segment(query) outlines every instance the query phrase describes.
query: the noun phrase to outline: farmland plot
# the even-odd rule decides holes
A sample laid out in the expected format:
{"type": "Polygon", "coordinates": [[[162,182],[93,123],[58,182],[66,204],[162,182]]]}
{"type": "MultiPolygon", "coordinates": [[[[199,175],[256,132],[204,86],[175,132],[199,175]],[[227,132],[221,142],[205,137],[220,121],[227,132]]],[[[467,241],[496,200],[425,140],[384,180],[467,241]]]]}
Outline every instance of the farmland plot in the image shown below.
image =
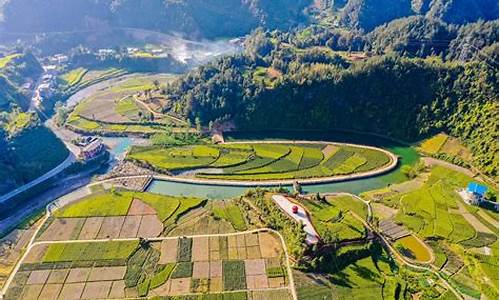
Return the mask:
{"type": "Polygon", "coordinates": [[[341,175],[346,175],[375,170],[388,165],[391,160],[389,156],[378,150],[350,146],[326,144],[308,144],[268,143],[240,143],[236,144],[208,145],[198,145],[182,147],[163,148],[157,147],[134,147],[127,157],[128,160],[148,166],[158,171],[169,172],[182,170],[178,176],[212,179],[252,181],[327,177],[341,175]],[[194,151],[198,148],[202,151],[194,151]]]}

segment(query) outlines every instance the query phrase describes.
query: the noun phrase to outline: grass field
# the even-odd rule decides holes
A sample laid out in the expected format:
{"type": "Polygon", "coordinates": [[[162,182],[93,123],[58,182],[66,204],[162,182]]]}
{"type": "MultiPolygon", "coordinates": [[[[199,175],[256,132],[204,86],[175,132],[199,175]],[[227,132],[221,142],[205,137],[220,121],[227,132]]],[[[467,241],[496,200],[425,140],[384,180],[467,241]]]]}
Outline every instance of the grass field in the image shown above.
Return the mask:
{"type": "Polygon", "coordinates": [[[101,193],[87,197],[73,204],[71,204],[58,210],[54,214],[55,217],[80,217],[103,216],[121,216],[126,215],[133,199],[134,192],[124,192],[120,191],[115,193],[109,192],[105,193],[101,193]]]}
{"type": "Polygon", "coordinates": [[[294,271],[294,279],[298,297],[299,300],[351,299],[410,299],[403,296],[405,288],[401,283],[405,281],[399,278],[399,271],[387,252],[379,247],[371,247],[367,245],[346,246],[339,249],[337,255],[324,263],[329,265],[330,271],[325,271],[321,274],[315,274],[303,273],[299,271],[294,271]]]}
{"type": "Polygon", "coordinates": [[[365,228],[361,221],[355,218],[351,213],[355,214],[362,218],[366,219],[367,215],[367,206],[360,201],[349,196],[341,196],[339,197],[328,197],[326,201],[308,200],[303,200],[302,203],[307,209],[311,215],[312,222],[322,239],[327,242],[359,239],[365,237],[365,228]]]}
{"type": "MultiPolygon", "coordinates": [[[[433,265],[440,270],[445,277],[456,277],[458,280],[452,280],[452,284],[466,295],[477,298],[478,294],[482,294],[481,298],[490,299],[498,299],[498,239],[497,228],[483,219],[481,215],[489,215],[495,220],[499,214],[476,206],[471,206],[463,202],[457,191],[466,187],[468,183],[474,181],[474,179],[456,171],[441,166],[437,166],[430,169],[423,184],[408,191],[387,193],[376,200],[397,210],[394,220],[414,232],[432,248],[435,258],[433,265]]],[[[419,254],[418,246],[415,242],[405,238],[395,242],[395,247],[408,257],[425,262],[427,256],[423,252],[419,254]],[[418,247],[411,251],[412,245],[418,247]]]]}
{"type": "Polygon", "coordinates": [[[69,86],[73,86],[79,83],[87,72],[88,72],[88,69],[82,68],[76,68],[65,73],[58,77],[63,81],[65,85],[69,86]]]}
{"type": "Polygon", "coordinates": [[[236,231],[243,231],[247,229],[246,223],[240,208],[233,203],[217,202],[213,204],[212,210],[215,217],[229,221],[236,231]]]}
{"type": "Polygon", "coordinates": [[[444,134],[438,134],[428,139],[421,143],[419,147],[422,151],[426,153],[433,154],[438,153],[446,142],[448,138],[448,136],[444,134]]]}
{"type": "Polygon", "coordinates": [[[476,232],[473,226],[466,221],[462,215],[456,212],[458,208],[456,201],[462,201],[455,190],[466,186],[467,182],[472,181],[472,179],[466,176],[442,167],[435,167],[432,171],[429,180],[419,189],[398,196],[401,207],[398,214],[396,216],[396,220],[400,222],[423,238],[429,238],[433,237],[446,239],[454,243],[458,243],[471,239],[475,236],[476,232]]]}
{"type": "Polygon", "coordinates": [[[426,154],[436,156],[436,155],[440,158],[448,160],[454,163],[460,162],[470,162],[473,158],[471,151],[457,138],[441,133],[423,141],[419,146],[418,149],[426,154]]]}
{"type": "MultiPolygon", "coordinates": [[[[184,121],[161,113],[163,108],[171,104],[161,93],[160,86],[155,86],[154,82],[165,82],[170,80],[174,77],[169,74],[137,74],[136,76],[116,79],[108,86],[93,92],[77,105],[68,117],[66,123],[71,128],[91,133],[157,133],[166,132],[168,126],[173,126],[172,131],[178,131],[185,125],[184,121]],[[156,111],[154,115],[149,109],[156,111]]],[[[82,88],[93,82],[99,81],[123,75],[119,70],[85,71],[85,69],[75,69],[63,75],[60,80],[67,83],[67,92],[82,88]],[[72,81],[77,82],[72,85],[68,83],[72,81]],[[80,73],[81,77],[77,78],[80,73]]]]}
{"type": "Polygon", "coordinates": [[[247,144],[199,145],[180,147],[164,148],[155,146],[151,147],[134,147],[130,152],[127,159],[144,163],[160,171],[194,170],[195,176],[200,178],[230,180],[251,180],[256,181],[261,180],[311,178],[351,174],[373,170],[385,166],[390,162],[390,158],[380,151],[349,146],[339,146],[337,150],[325,157],[323,149],[331,146],[326,144],[308,145],[277,143],[260,144],[256,143],[247,144]]]}
{"type": "Polygon", "coordinates": [[[10,54],[12,55],[3,56],[5,57],[0,57],[0,69],[4,68],[6,65],[14,59],[22,55],[20,54],[10,54]]]}
{"type": "Polygon", "coordinates": [[[84,88],[96,83],[112,78],[121,76],[126,74],[128,72],[126,70],[113,68],[103,69],[90,70],[83,68],[78,68],[69,70],[65,73],[61,74],[58,78],[62,84],[62,88],[64,92],[71,95],[84,88]]]}
{"type": "Polygon", "coordinates": [[[68,243],[58,243],[49,245],[47,250],[41,261],[43,262],[62,262],[85,261],[107,260],[124,259],[128,258],[138,246],[138,241],[109,241],[111,242],[68,243]]]}
{"type": "Polygon", "coordinates": [[[9,120],[7,124],[5,124],[5,128],[9,135],[13,136],[27,128],[32,125],[32,122],[35,116],[31,113],[19,112],[15,113],[11,113],[9,116],[9,120]]]}
{"type": "Polygon", "coordinates": [[[60,218],[105,216],[125,216],[128,212],[133,199],[137,199],[142,201],[153,208],[156,212],[160,220],[166,225],[174,224],[178,219],[182,215],[193,208],[201,205],[204,201],[199,198],[189,197],[177,197],[141,192],[124,191],[121,190],[117,191],[110,191],[100,192],[91,195],[55,211],[53,215],[60,218]]]}

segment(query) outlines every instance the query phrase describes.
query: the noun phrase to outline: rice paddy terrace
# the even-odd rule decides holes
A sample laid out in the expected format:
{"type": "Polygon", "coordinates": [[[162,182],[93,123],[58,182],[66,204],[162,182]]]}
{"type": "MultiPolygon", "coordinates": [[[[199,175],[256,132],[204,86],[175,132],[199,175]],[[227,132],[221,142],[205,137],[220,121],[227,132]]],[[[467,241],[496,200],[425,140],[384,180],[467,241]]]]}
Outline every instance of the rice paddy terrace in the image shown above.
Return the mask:
{"type": "Polygon", "coordinates": [[[78,97],[76,104],[66,121],[66,127],[74,131],[88,134],[111,135],[138,135],[158,133],[168,130],[179,131],[181,127],[186,126],[186,122],[167,113],[163,113],[163,109],[170,108],[171,102],[161,94],[162,86],[158,83],[172,80],[173,74],[137,74],[133,76],[123,76],[112,80],[102,87],[96,90],[91,86],[86,94],[82,90],[82,95],[78,97]]]}
{"type": "Polygon", "coordinates": [[[161,173],[168,174],[172,178],[225,184],[252,182],[266,183],[287,182],[299,179],[303,182],[321,182],[346,180],[376,175],[392,169],[397,166],[397,157],[388,151],[373,147],[336,143],[301,141],[296,142],[286,141],[273,141],[271,142],[238,142],[215,145],[196,145],[166,148],[157,146],[139,147],[133,147],[127,155],[127,159],[137,164],[151,168],[161,173]]]}

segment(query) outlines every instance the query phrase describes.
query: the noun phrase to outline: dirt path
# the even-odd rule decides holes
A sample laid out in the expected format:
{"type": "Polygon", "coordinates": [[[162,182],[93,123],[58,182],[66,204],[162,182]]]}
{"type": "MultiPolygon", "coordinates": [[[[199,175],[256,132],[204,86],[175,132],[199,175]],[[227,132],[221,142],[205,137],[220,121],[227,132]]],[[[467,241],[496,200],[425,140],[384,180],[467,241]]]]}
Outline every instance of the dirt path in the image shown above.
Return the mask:
{"type": "Polygon", "coordinates": [[[486,221],[496,228],[499,228],[499,221],[496,220],[489,215],[485,212],[481,210],[479,210],[478,213],[480,216],[481,217],[486,221]]]}
{"type": "Polygon", "coordinates": [[[464,174],[473,178],[476,174],[470,170],[466,168],[455,165],[451,163],[434,158],[430,157],[423,157],[421,158],[426,166],[433,166],[437,165],[445,167],[464,174]]]}
{"type": "Polygon", "coordinates": [[[467,221],[476,231],[486,233],[493,233],[489,228],[480,221],[472,214],[467,210],[464,203],[460,201],[456,201],[460,213],[467,221]]]}

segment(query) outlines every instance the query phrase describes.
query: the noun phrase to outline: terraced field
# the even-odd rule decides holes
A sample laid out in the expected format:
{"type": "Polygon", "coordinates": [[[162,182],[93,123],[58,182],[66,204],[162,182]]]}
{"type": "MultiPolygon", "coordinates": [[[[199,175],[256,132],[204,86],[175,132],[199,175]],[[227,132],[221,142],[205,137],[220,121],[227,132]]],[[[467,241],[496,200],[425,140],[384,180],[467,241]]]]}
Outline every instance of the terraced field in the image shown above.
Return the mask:
{"type": "Polygon", "coordinates": [[[366,220],[368,214],[366,205],[361,201],[350,196],[337,196],[333,197],[327,197],[324,201],[310,200],[303,200],[299,202],[306,207],[310,214],[312,222],[324,242],[329,242],[361,239],[365,237],[365,228],[363,224],[356,216],[366,220]]]}
{"type": "MultiPolygon", "coordinates": [[[[481,215],[490,214],[494,220],[498,217],[497,213],[480,207],[467,205],[460,197],[458,192],[475,179],[456,171],[439,165],[430,169],[423,184],[401,192],[380,190],[375,198],[379,205],[389,207],[396,212],[394,216],[389,216],[395,222],[415,233],[417,237],[431,248],[434,255],[433,265],[444,276],[451,279],[451,284],[463,294],[476,299],[486,295],[485,299],[498,299],[498,237],[497,228],[483,219],[481,215]]],[[[429,260],[429,255],[419,241],[410,236],[395,240],[394,247],[404,256],[415,261],[424,262],[429,260]]],[[[497,192],[493,187],[489,186],[490,190],[497,192]]]]}
{"type": "Polygon", "coordinates": [[[387,166],[393,161],[385,152],[371,148],[356,147],[351,145],[318,143],[283,143],[239,143],[219,145],[198,145],[166,148],[158,147],[134,147],[126,158],[139,164],[151,167],[161,172],[180,172],[180,176],[194,176],[198,178],[211,179],[249,181],[310,178],[316,178],[355,174],[374,170],[387,166]]]}
{"type": "MultiPolygon", "coordinates": [[[[94,134],[110,133],[119,134],[149,134],[163,132],[170,128],[175,131],[186,124],[182,121],[161,112],[161,108],[170,104],[160,93],[160,87],[155,85],[155,81],[164,82],[173,79],[171,74],[140,74],[131,78],[122,78],[112,85],[98,90],[87,97],[76,106],[66,120],[66,126],[76,131],[81,131],[94,134]]],[[[83,83],[84,79],[91,75],[93,71],[80,68],[62,75],[61,80],[74,89],[83,83]]]]}
{"type": "Polygon", "coordinates": [[[62,86],[64,92],[69,95],[73,94],[82,89],[89,86],[102,81],[112,78],[121,76],[127,73],[127,71],[123,69],[110,68],[106,69],[90,70],[83,68],[76,68],[64,73],[58,77],[58,79],[62,86]]]}

